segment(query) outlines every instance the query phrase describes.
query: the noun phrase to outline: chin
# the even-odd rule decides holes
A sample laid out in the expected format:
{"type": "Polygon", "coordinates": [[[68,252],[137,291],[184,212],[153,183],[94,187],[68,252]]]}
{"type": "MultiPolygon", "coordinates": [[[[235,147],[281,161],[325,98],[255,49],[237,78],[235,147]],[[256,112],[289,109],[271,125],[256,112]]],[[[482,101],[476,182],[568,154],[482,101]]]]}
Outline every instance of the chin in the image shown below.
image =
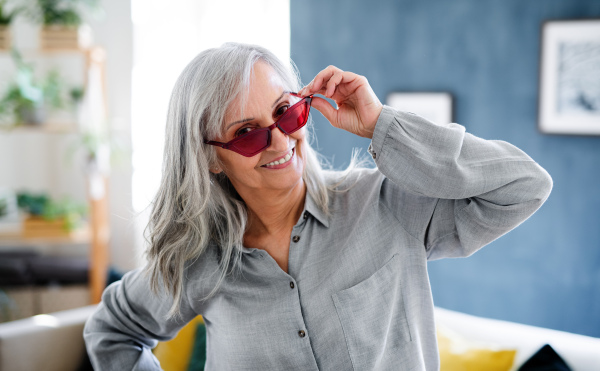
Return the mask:
{"type": "Polygon", "coordinates": [[[279,173],[271,179],[274,180],[273,188],[282,189],[292,189],[296,187],[303,182],[303,177],[304,163],[301,159],[298,163],[295,163],[285,169],[280,170],[273,173],[279,173]]]}

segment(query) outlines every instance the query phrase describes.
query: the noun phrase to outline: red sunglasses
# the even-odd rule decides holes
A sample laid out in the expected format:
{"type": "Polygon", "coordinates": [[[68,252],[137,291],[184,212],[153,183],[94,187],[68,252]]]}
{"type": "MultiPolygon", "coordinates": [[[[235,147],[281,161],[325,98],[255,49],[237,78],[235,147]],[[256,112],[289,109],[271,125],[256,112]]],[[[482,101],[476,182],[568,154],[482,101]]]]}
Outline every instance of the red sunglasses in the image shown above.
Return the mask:
{"type": "Polygon", "coordinates": [[[311,102],[313,95],[303,97],[294,92],[289,94],[303,99],[293,105],[274,123],[267,127],[253,130],[245,134],[241,135],[226,143],[216,141],[204,140],[206,144],[217,146],[234,151],[246,157],[251,157],[263,151],[269,147],[271,143],[271,131],[277,127],[280,130],[286,135],[290,135],[303,127],[307,123],[309,115],[311,102]]]}

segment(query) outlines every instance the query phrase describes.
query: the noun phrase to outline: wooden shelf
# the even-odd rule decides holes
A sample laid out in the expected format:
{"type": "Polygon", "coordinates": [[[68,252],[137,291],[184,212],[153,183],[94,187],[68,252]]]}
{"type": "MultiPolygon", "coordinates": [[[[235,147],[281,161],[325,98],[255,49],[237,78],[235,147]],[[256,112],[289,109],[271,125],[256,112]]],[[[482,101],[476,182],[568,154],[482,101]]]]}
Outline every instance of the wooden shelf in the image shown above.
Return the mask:
{"type": "Polygon", "coordinates": [[[91,241],[91,235],[89,227],[86,226],[78,229],[63,236],[53,236],[25,237],[22,232],[6,232],[0,233],[0,247],[19,247],[35,245],[59,245],[82,244],[89,244],[91,241]]]}
{"type": "MultiPolygon", "coordinates": [[[[91,303],[98,303],[106,283],[107,274],[109,263],[109,241],[110,237],[108,203],[108,181],[104,178],[104,187],[105,191],[101,198],[95,199],[90,195],[88,186],[88,199],[90,210],[89,226],[83,229],[64,236],[28,237],[24,236],[21,231],[0,233],[0,247],[48,246],[88,244],[90,259],[90,279],[91,303]]],[[[48,63],[42,67],[50,68],[56,62],[66,69],[72,64],[78,67],[81,61],[83,85],[87,88],[89,84],[88,77],[94,76],[101,81],[96,87],[101,94],[104,106],[106,106],[106,90],[104,78],[105,68],[105,51],[99,47],[91,47],[77,50],[73,49],[49,50],[21,50],[24,59],[38,59],[48,63]],[[83,59],[82,61],[71,57],[79,54],[83,59]],[[60,58],[54,58],[69,55],[64,61],[60,58]],[[98,74],[91,74],[92,69],[98,74]]],[[[12,128],[0,128],[0,136],[6,137],[12,132],[16,133],[65,134],[75,134],[79,132],[78,125],[68,122],[64,124],[56,124],[48,122],[40,125],[22,125],[12,128]]],[[[10,51],[0,51],[0,62],[10,61],[10,51]]],[[[65,121],[72,120],[65,117],[65,121]]]]}
{"type": "Polygon", "coordinates": [[[3,133],[9,134],[13,132],[33,132],[37,133],[60,134],[64,134],[77,133],[78,131],[77,124],[73,123],[44,123],[42,124],[23,124],[16,126],[6,127],[1,127],[0,134],[3,133]]]}

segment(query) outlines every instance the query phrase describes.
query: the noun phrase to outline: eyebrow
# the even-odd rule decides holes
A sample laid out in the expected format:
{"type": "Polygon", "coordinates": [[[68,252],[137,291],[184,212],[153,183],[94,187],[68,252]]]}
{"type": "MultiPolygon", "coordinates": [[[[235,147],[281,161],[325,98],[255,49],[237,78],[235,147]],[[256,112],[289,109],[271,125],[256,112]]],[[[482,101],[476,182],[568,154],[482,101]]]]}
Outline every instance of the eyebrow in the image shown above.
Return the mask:
{"type": "MultiPolygon", "coordinates": [[[[241,123],[254,120],[254,118],[250,117],[252,118],[247,118],[236,121],[229,124],[227,126],[226,130],[227,130],[232,126],[241,123]]],[[[284,95],[287,94],[292,93],[289,91],[283,91],[281,95],[275,100],[272,106],[272,108],[274,108],[284,95]]]]}

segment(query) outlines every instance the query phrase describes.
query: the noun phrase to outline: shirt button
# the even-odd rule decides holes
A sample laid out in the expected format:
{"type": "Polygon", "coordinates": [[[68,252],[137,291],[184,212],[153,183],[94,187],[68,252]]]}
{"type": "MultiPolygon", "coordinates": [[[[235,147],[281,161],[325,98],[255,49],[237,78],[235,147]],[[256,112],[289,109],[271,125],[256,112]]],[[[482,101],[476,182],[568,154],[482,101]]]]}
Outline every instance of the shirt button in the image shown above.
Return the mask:
{"type": "Polygon", "coordinates": [[[295,286],[294,282],[290,282],[290,288],[293,289],[295,288],[295,286]]]}
{"type": "Polygon", "coordinates": [[[308,212],[304,212],[303,219],[307,219],[308,217],[308,212]]]}
{"type": "Polygon", "coordinates": [[[307,335],[306,334],[304,330],[300,330],[298,333],[299,337],[303,338],[307,335]]]}
{"type": "Polygon", "coordinates": [[[300,238],[300,236],[296,235],[297,236],[293,236],[292,241],[295,243],[299,242],[300,238]]]}

